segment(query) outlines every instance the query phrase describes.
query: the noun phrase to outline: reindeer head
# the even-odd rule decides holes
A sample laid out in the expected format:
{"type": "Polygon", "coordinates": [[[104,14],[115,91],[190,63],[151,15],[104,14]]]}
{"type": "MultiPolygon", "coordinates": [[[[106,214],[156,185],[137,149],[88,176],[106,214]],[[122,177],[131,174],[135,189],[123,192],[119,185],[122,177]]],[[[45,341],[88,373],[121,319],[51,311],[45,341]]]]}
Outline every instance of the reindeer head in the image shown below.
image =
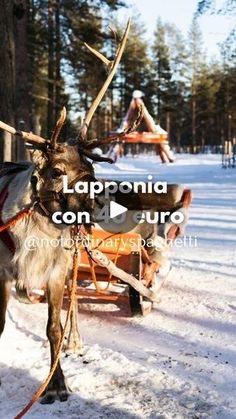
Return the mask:
{"type": "Polygon", "coordinates": [[[91,213],[92,209],[92,202],[86,194],[63,194],[63,175],[67,175],[68,181],[71,185],[79,180],[90,182],[94,177],[94,172],[92,164],[79,152],[77,143],[73,145],[66,142],[56,144],[66,118],[66,110],[63,108],[50,141],[42,142],[41,150],[37,149],[32,152],[32,158],[35,165],[35,169],[31,180],[36,198],[42,211],[47,215],[51,214],[56,211],[71,211],[75,212],[80,211],[87,211],[91,213]]]}
{"type": "Polygon", "coordinates": [[[83,211],[92,212],[93,206],[92,201],[87,194],[76,194],[78,193],[67,194],[63,193],[63,175],[67,175],[68,183],[72,186],[77,181],[89,182],[94,179],[94,172],[92,164],[85,158],[78,153],[76,146],[71,146],[66,143],[62,143],[57,146],[54,152],[49,152],[45,153],[37,150],[38,151],[33,152],[33,160],[35,164],[35,169],[31,181],[34,189],[36,201],[38,201],[41,210],[45,215],[49,215],[57,211],[73,211],[71,212],[83,211]]]}

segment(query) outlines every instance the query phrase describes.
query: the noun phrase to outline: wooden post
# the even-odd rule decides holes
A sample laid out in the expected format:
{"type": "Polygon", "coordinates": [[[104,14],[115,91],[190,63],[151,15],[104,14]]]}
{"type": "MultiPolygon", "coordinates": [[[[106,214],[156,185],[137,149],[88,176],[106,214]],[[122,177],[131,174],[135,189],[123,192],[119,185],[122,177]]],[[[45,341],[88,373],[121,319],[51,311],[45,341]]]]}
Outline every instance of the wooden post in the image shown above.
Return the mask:
{"type": "MultiPolygon", "coordinates": [[[[5,122],[14,126],[14,103],[15,81],[15,49],[13,23],[13,0],[1,0],[0,25],[0,61],[1,65],[0,80],[0,111],[1,119],[5,122]]],[[[1,142],[0,140],[1,148],[1,159],[6,160],[12,160],[12,143],[11,134],[2,133],[0,134],[1,142]]]]}
{"type": "Polygon", "coordinates": [[[12,135],[9,133],[5,131],[3,133],[3,142],[4,140],[3,147],[3,160],[6,161],[11,161],[12,155],[12,135]]]}

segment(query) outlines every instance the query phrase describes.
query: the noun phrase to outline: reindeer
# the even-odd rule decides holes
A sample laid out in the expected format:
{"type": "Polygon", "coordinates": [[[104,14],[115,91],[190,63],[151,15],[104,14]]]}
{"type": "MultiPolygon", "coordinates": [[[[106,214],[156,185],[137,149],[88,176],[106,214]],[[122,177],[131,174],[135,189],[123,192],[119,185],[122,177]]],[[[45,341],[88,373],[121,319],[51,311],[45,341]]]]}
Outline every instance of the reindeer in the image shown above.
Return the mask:
{"type": "MultiPolygon", "coordinates": [[[[70,275],[72,267],[72,250],[62,246],[55,247],[49,246],[37,248],[37,252],[28,250],[23,246],[29,237],[34,236],[40,239],[57,239],[70,237],[70,226],[53,224],[51,220],[52,213],[56,211],[88,211],[91,215],[93,211],[93,201],[85,194],[63,194],[62,175],[67,174],[71,186],[78,181],[90,181],[94,179],[94,171],[91,161],[111,161],[95,154],[91,150],[97,146],[98,141],[86,142],[88,128],[94,113],[103,97],[115,73],[125,47],[131,22],[128,22],[123,38],[119,44],[114,60],[110,61],[100,53],[87,45],[90,51],[108,67],[108,76],[87,114],[82,125],[78,138],[74,141],[57,143],[66,117],[65,108],[61,113],[50,141],[30,133],[19,131],[1,122],[0,127],[11,133],[19,136],[35,147],[32,156],[33,163],[29,162],[26,169],[13,174],[9,172],[0,179],[0,190],[7,186],[7,195],[2,208],[2,220],[4,224],[26,209],[33,206],[34,210],[31,215],[18,221],[9,231],[15,248],[13,257],[6,244],[0,242],[1,259],[0,274],[0,334],[3,332],[7,305],[9,299],[12,280],[16,280],[16,292],[22,299],[26,299],[30,290],[37,288],[46,287],[48,306],[47,336],[50,342],[51,364],[54,362],[61,335],[60,315],[63,299],[65,281],[70,275]]],[[[61,401],[67,400],[69,391],[59,362],[55,372],[42,398],[41,403],[53,403],[57,397],[61,401]]]]}

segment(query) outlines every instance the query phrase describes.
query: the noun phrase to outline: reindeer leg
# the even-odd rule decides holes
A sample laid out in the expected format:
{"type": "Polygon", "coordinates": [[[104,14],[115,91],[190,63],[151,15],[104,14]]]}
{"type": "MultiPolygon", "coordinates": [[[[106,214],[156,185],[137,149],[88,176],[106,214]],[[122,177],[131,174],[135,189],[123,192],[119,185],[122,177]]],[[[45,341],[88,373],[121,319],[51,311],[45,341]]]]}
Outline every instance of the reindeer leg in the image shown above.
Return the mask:
{"type": "MultiPolygon", "coordinates": [[[[7,305],[10,295],[11,285],[11,281],[4,279],[0,275],[0,337],[4,329],[7,305]]],[[[0,386],[1,384],[1,379],[0,381],[0,386]]]]}
{"type": "MultiPolygon", "coordinates": [[[[81,336],[79,331],[78,324],[78,304],[77,297],[74,302],[73,308],[71,314],[70,320],[68,337],[63,349],[66,353],[68,355],[72,354],[83,355],[83,344],[81,336]]],[[[67,284],[68,292],[72,291],[71,290],[72,284],[71,279],[67,280],[67,284]]]]}
{"type": "MultiPolygon", "coordinates": [[[[64,288],[64,281],[55,280],[53,281],[49,281],[48,286],[47,292],[48,298],[48,312],[47,335],[50,343],[51,355],[51,366],[54,362],[55,358],[62,331],[60,321],[60,313],[62,305],[63,300],[64,288]]],[[[62,401],[66,401],[70,393],[69,389],[66,385],[64,375],[60,365],[60,360],[53,376],[41,400],[41,404],[52,404],[58,397],[62,401]]]]}
{"type": "Polygon", "coordinates": [[[9,300],[10,294],[11,285],[11,281],[4,279],[0,277],[0,336],[4,330],[6,313],[7,305],[9,300]]]}
{"type": "Polygon", "coordinates": [[[70,326],[68,338],[64,348],[65,352],[69,355],[72,354],[76,354],[82,356],[83,354],[83,344],[81,336],[79,331],[78,324],[78,303],[76,298],[74,304],[70,319],[70,326]]]}

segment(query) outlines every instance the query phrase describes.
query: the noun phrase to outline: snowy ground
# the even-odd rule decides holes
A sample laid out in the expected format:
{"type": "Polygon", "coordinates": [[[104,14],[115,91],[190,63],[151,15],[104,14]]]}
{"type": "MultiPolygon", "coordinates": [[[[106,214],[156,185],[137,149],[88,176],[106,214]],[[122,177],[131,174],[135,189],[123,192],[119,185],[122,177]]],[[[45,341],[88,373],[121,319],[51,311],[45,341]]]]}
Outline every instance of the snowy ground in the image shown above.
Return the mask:
{"type": "MultiPolygon", "coordinates": [[[[95,419],[102,418],[130,419],[137,418],[165,419],[180,418],[210,418],[231,419],[236,418],[236,265],[235,257],[236,249],[236,169],[221,170],[219,156],[179,156],[176,164],[167,166],[160,165],[155,157],[125,158],[112,167],[105,164],[98,167],[97,171],[104,176],[122,179],[146,179],[147,174],[155,174],[155,180],[164,180],[183,183],[194,191],[194,195],[187,235],[197,236],[199,247],[173,249],[173,269],[167,283],[161,292],[161,302],[146,318],[130,318],[127,309],[110,304],[82,305],[80,317],[81,330],[85,343],[85,356],[77,358],[71,357],[62,359],[63,368],[74,393],[66,403],[56,402],[52,405],[34,405],[27,417],[36,419],[51,418],[95,419]]],[[[12,299],[8,311],[7,325],[0,343],[1,358],[0,419],[12,419],[29,400],[47,374],[49,362],[49,349],[45,344],[46,304],[25,306],[12,299]]]]}

